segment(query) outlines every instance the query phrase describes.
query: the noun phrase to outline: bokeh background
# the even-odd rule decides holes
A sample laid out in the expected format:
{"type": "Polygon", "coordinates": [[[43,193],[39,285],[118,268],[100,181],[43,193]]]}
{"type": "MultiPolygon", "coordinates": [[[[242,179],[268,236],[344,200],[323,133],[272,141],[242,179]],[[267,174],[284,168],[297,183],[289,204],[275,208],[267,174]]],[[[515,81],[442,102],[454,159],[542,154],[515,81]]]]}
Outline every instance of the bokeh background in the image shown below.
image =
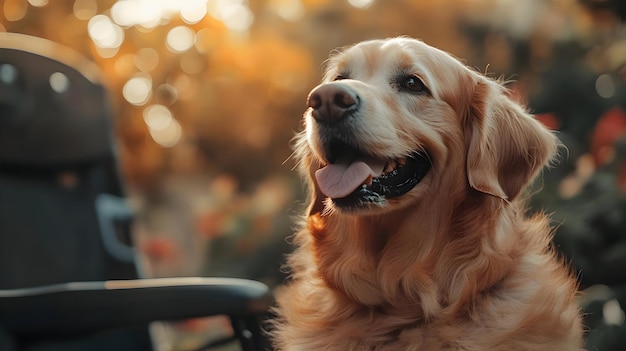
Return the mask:
{"type": "Polygon", "coordinates": [[[145,0],[1,0],[0,5],[0,30],[42,37],[70,47],[88,57],[100,67],[114,113],[123,174],[129,196],[137,214],[136,234],[148,275],[157,277],[198,275],[249,277],[277,286],[284,279],[280,269],[296,215],[304,204],[304,189],[292,167],[290,140],[300,128],[307,92],[318,83],[324,61],[331,50],[362,40],[402,35],[417,37],[462,59],[469,66],[496,78],[508,79],[513,97],[529,105],[543,123],[557,131],[566,146],[559,164],[545,173],[531,204],[552,214],[556,227],[555,244],[574,265],[586,294],[580,300],[588,315],[590,350],[626,350],[623,306],[626,296],[626,102],[626,4],[618,0],[145,0]]]}

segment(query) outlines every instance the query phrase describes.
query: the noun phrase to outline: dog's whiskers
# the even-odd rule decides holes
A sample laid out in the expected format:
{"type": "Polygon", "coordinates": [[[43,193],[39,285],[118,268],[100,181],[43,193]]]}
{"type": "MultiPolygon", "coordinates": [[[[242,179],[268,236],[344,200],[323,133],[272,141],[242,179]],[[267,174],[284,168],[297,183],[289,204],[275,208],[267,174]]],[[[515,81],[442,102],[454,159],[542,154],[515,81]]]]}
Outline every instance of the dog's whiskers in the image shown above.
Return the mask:
{"type": "Polygon", "coordinates": [[[426,150],[423,145],[420,145],[418,149],[419,149],[419,153],[426,157],[428,160],[432,168],[434,168],[434,165],[432,159],[430,155],[426,150]]]}
{"type": "Polygon", "coordinates": [[[321,213],[321,217],[333,215],[332,214],[336,211],[333,205],[332,204],[332,200],[328,198],[327,197],[324,201],[324,208],[321,213]]]}

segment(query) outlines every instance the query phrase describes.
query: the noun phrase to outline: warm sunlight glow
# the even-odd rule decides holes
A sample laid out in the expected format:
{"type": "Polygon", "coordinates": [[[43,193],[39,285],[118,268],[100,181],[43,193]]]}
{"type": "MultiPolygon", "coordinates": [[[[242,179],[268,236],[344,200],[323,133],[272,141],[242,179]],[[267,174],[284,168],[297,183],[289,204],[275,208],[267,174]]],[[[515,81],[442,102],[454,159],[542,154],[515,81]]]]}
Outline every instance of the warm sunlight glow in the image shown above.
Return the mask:
{"type": "Polygon", "coordinates": [[[28,3],[33,6],[36,7],[42,7],[47,5],[49,1],[47,0],[28,0],[28,3]]]}
{"type": "Polygon", "coordinates": [[[184,1],[179,1],[180,6],[180,15],[184,22],[189,24],[193,24],[197,23],[204,18],[207,14],[207,0],[186,0],[184,1]]]}
{"type": "Polygon", "coordinates": [[[27,12],[28,8],[28,2],[20,0],[15,0],[11,1],[9,0],[4,3],[3,10],[6,20],[15,22],[23,19],[27,12]]]}
{"type": "Polygon", "coordinates": [[[209,13],[215,18],[223,22],[231,30],[244,32],[249,29],[253,21],[254,17],[251,11],[244,0],[211,0],[209,3],[209,13]]]}
{"type": "Polygon", "coordinates": [[[304,7],[301,0],[271,0],[269,4],[273,11],[277,14],[282,18],[289,21],[296,21],[302,18],[305,14],[304,7]]]}
{"type": "Polygon", "coordinates": [[[195,37],[195,32],[188,27],[184,26],[178,26],[173,28],[168,32],[166,40],[167,46],[170,51],[177,53],[181,53],[186,51],[192,47],[194,43],[195,37]]]}
{"type": "Polygon", "coordinates": [[[124,54],[119,57],[115,60],[114,67],[115,71],[119,76],[123,77],[127,77],[131,75],[136,72],[135,64],[134,63],[135,59],[135,55],[131,54],[124,54]]]}
{"type": "Polygon", "coordinates": [[[151,28],[155,27],[160,23],[162,18],[168,18],[169,14],[166,10],[165,1],[137,0],[120,0],[113,5],[111,9],[111,15],[114,21],[121,26],[127,27],[135,25],[140,25],[147,28],[151,28]]]}
{"type": "MultiPolygon", "coordinates": [[[[247,31],[253,22],[254,17],[249,7],[247,0],[117,0],[110,9],[110,15],[113,22],[122,27],[138,26],[149,30],[157,26],[169,23],[176,16],[180,16],[183,22],[190,24],[197,24],[209,13],[215,18],[221,21],[231,30],[243,32],[247,31]]],[[[282,17],[289,20],[296,20],[302,16],[304,10],[300,0],[278,0],[281,6],[274,6],[276,12],[282,17]]],[[[77,0],[74,5],[74,12],[76,17],[85,19],[85,12],[95,7],[94,0],[77,0]]],[[[29,0],[41,2],[50,0],[29,0]]]]}
{"type": "Polygon", "coordinates": [[[207,13],[207,0],[119,0],[111,7],[111,15],[116,24],[126,27],[138,25],[147,28],[153,28],[162,23],[166,23],[174,16],[179,14],[184,21],[189,24],[194,24],[199,22],[207,13]]]}
{"type": "Polygon", "coordinates": [[[171,77],[172,85],[177,93],[177,98],[183,100],[188,100],[193,99],[196,95],[198,88],[198,84],[196,80],[192,80],[187,74],[179,74],[179,75],[171,77]]]}
{"type": "Polygon", "coordinates": [[[370,6],[374,1],[375,0],[348,0],[348,1],[350,4],[351,5],[358,8],[366,8],[370,6]]]}
{"type": "Polygon", "coordinates": [[[170,123],[166,127],[162,129],[150,129],[149,131],[151,136],[155,142],[164,147],[172,147],[176,145],[180,140],[182,136],[182,129],[180,123],[174,119],[171,119],[170,123]]]}
{"type": "Polygon", "coordinates": [[[92,17],[88,24],[88,33],[96,45],[102,48],[118,48],[124,40],[124,32],[121,27],[112,22],[108,16],[104,15],[99,15],[92,17]]]}
{"type": "Polygon", "coordinates": [[[148,102],[151,96],[152,86],[152,81],[149,75],[143,74],[139,74],[127,81],[123,88],[122,92],[125,99],[130,103],[137,106],[143,105],[148,102]]]}
{"type": "Polygon", "coordinates": [[[181,58],[180,62],[180,66],[183,72],[192,75],[199,73],[203,70],[205,66],[205,62],[203,61],[201,57],[194,55],[186,55],[181,58]]]}
{"type": "Polygon", "coordinates": [[[97,5],[95,0],[75,0],[73,7],[73,12],[75,17],[82,20],[88,20],[97,14],[97,5]]]}
{"type": "Polygon", "coordinates": [[[144,72],[148,72],[154,70],[158,66],[159,60],[159,54],[155,49],[151,48],[143,48],[138,50],[134,58],[134,62],[136,67],[140,70],[144,72]]]}
{"type": "Polygon", "coordinates": [[[150,130],[163,130],[169,127],[173,120],[172,114],[166,106],[160,105],[153,105],[146,108],[143,112],[143,118],[146,124],[150,130]]]}

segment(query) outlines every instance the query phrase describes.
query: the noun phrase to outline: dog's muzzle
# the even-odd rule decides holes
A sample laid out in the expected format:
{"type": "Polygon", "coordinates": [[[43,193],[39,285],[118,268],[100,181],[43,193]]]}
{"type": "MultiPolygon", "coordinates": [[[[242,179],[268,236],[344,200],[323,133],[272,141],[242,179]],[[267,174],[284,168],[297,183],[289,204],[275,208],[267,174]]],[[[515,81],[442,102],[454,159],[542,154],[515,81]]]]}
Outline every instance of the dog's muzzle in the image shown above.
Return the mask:
{"type": "Polygon", "coordinates": [[[358,110],[360,105],[360,98],[356,92],[347,85],[337,82],[324,84],[317,87],[309,94],[308,101],[308,105],[312,110],[312,115],[318,124],[331,126],[343,121],[347,117],[358,110]]]}
{"type": "Polygon", "coordinates": [[[339,82],[334,82],[318,86],[309,94],[308,103],[313,119],[318,125],[323,150],[327,165],[318,170],[315,175],[320,190],[340,208],[351,209],[358,208],[373,204],[382,205],[387,199],[399,197],[414,188],[424,177],[431,167],[431,159],[422,152],[413,152],[403,158],[388,158],[369,154],[360,150],[357,140],[354,136],[347,134],[351,132],[347,126],[346,120],[358,115],[361,102],[359,95],[347,85],[339,82]]]}

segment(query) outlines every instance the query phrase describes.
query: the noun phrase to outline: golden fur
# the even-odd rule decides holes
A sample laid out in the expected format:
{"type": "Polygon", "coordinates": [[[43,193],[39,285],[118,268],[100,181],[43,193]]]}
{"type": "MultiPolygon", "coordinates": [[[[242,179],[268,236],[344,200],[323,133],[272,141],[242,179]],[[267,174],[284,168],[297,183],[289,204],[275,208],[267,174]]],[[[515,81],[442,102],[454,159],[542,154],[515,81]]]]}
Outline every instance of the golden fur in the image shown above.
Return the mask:
{"type": "Polygon", "coordinates": [[[300,168],[309,184],[310,204],[300,229],[293,239],[297,249],[288,260],[292,280],[278,293],[276,312],[278,316],[272,334],[276,350],[291,351],[349,350],[406,351],[458,350],[471,351],[500,350],[529,350],[538,351],[579,350],[582,346],[582,324],[575,298],[578,284],[550,247],[551,230],[546,215],[526,216],[522,196],[524,188],[554,156],[558,145],[556,138],[517,104],[507,97],[506,91],[498,82],[470,70],[449,54],[407,37],[364,42],[340,51],[330,58],[322,85],[330,83],[339,75],[350,75],[339,83],[348,85],[359,94],[362,107],[354,131],[362,151],[392,159],[405,156],[413,150],[426,151],[432,160],[432,167],[423,180],[407,194],[380,204],[352,211],[338,208],[322,194],[315,180],[314,172],[327,163],[321,143],[321,133],[309,109],[304,116],[305,129],[297,138],[296,152],[300,168]],[[419,77],[428,89],[428,94],[406,94],[388,81],[399,72],[408,72],[419,77]]]}

